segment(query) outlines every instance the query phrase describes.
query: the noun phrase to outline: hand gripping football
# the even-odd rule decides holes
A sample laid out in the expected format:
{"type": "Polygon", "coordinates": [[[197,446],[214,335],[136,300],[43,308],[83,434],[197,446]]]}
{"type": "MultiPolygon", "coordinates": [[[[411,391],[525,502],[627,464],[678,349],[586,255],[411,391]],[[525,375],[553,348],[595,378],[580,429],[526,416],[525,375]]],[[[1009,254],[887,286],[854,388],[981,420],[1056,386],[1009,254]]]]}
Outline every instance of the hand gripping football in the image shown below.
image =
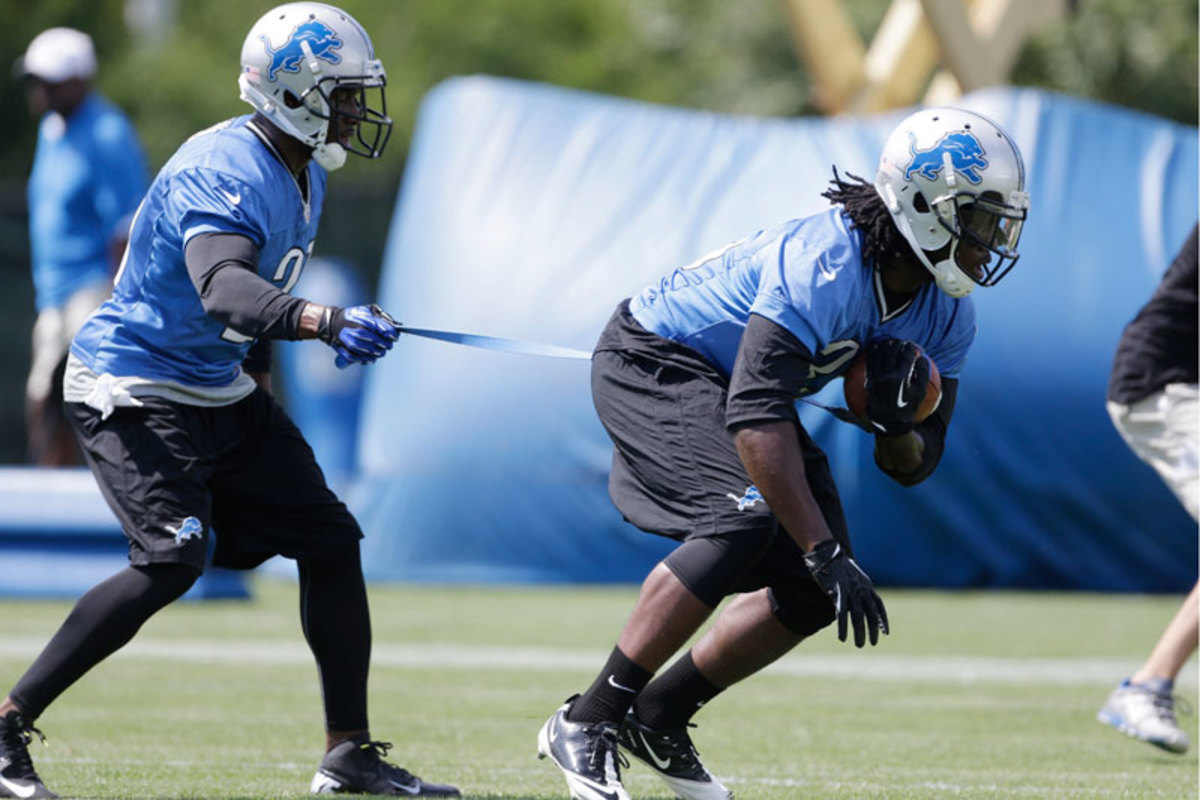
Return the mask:
{"type": "MultiPolygon", "coordinates": [[[[860,420],[867,420],[866,371],[866,360],[865,351],[860,351],[843,377],[843,389],[847,408],[860,420]]],[[[915,419],[918,423],[926,419],[937,407],[941,399],[941,383],[940,374],[934,361],[922,353],[922,357],[926,358],[930,365],[930,376],[924,399],[918,408],[915,419]]]]}

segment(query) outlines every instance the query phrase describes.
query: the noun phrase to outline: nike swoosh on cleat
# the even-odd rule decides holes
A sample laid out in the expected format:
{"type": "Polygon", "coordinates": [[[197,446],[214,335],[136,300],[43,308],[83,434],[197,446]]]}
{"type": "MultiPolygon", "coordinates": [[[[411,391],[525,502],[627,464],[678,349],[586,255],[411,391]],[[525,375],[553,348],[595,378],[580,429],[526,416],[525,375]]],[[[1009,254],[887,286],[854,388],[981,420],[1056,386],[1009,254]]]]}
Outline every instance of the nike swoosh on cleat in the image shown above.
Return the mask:
{"type": "Polygon", "coordinates": [[[643,731],[637,731],[644,747],[649,754],[651,760],[655,766],[664,771],[670,767],[671,763],[671,758],[660,759],[644,735],[643,731]]]}
{"type": "Polygon", "coordinates": [[[611,789],[589,779],[583,777],[577,774],[572,773],[568,781],[569,784],[577,784],[571,787],[573,790],[577,788],[585,790],[598,800],[619,800],[621,793],[615,789],[611,789]]]}
{"type": "Polygon", "coordinates": [[[420,785],[414,786],[410,786],[403,784],[401,784],[389,779],[389,783],[394,787],[401,790],[410,795],[418,795],[420,792],[420,785]]]}
{"type": "Polygon", "coordinates": [[[633,694],[637,694],[636,690],[617,683],[612,675],[609,675],[607,681],[609,685],[620,690],[633,694]]]}
{"type": "Polygon", "coordinates": [[[33,797],[37,790],[36,786],[30,785],[22,785],[1,776],[0,777],[0,786],[13,793],[16,798],[29,798],[33,797]]]}

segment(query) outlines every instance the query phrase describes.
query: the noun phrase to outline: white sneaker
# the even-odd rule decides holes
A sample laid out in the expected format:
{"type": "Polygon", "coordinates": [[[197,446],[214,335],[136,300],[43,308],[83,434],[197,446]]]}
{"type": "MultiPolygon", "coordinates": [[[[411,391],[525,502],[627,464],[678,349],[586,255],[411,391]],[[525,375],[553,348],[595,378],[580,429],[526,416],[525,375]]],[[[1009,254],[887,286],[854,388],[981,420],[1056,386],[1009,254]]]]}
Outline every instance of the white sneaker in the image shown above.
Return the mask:
{"type": "Polygon", "coordinates": [[[1178,725],[1174,711],[1175,700],[1172,695],[1173,682],[1165,679],[1157,679],[1134,685],[1127,678],[1112,693],[1107,702],[1097,714],[1098,720],[1129,736],[1149,743],[1174,753],[1185,753],[1190,746],[1190,738],[1178,725]]]}

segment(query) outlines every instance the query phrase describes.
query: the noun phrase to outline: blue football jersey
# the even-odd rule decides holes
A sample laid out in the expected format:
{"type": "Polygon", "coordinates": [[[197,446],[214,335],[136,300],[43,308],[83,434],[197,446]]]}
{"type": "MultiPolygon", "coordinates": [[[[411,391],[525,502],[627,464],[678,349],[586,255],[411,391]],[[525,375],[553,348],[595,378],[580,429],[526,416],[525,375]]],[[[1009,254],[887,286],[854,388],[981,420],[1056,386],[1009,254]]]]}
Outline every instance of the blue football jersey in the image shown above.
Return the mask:
{"type": "Polygon", "coordinates": [[[184,250],[190,238],[203,233],[232,233],[248,237],[259,249],[258,275],[284,291],[292,290],[313,248],[323,202],[326,172],[313,162],[307,166],[308,197],[266,139],[255,128],[248,115],[221,123],[190,138],[158,173],[136,215],[125,260],[118,273],[112,297],[97,310],[76,335],[70,351],[94,373],[203,387],[227,386],[241,375],[240,366],[253,340],[207,316],[186,268],[184,250]]]}
{"type": "Polygon", "coordinates": [[[874,338],[889,337],[914,341],[935,361],[941,375],[957,378],[976,333],[974,305],[969,297],[954,299],[930,283],[908,302],[897,308],[888,308],[879,274],[863,259],[861,234],[837,208],[818,215],[788,222],[728,246],[685,267],[678,268],[631,298],[630,312],[645,329],[695,349],[728,376],[732,371],[749,314],[758,314],[789,330],[813,355],[813,367],[804,393],[809,395],[846,370],[860,347],[874,338]]]}

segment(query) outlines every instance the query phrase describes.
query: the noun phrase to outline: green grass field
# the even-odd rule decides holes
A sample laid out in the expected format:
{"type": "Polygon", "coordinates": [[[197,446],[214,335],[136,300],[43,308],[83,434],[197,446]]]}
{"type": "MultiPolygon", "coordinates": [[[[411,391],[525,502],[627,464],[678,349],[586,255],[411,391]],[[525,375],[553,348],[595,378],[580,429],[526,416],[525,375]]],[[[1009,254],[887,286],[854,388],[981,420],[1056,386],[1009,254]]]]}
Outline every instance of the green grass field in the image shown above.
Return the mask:
{"type": "MultiPolygon", "coordinates": [[[[827,629],[766,672],[730,690],[698,715],[694,738],[708,766],[743,800],[758,798],[1197,798],[1197,751],[1177,757],[1120,735],[1093,719],[1113,684],[1142,661],[1182,598],[1028,593],[948,593],[884,590],[894,633],[873,650],[856,651],[827,629]]],[[[38,722],[50,745],[31,749],[48,787],[71,797],[265,798],[303,796],[324,746],[316,675],[299,630],[294,584],[258,577],[252,602],[178,603],[150,621],[131,645],[67,692],[38,722]]],[[[394,742],[393,760],[430,779],[455,783],[472,798],[565,798],[565,786],[556,767],[535,757],[536,730],[566,696],[585,687],[601,664],[632,606],[636,588],[549,588],[403,587],[371,586],[375,641],[372,681],[372,724],[375,737],[394,742]]],[[[0,683],[10,687],[69,609],[69,603],[2,601],[0,610],[0,683]]],[[[635,763],[624,776],[633,797],[670,798],[650,771],[635,763]]],[[[1196,702],[1195,661],[1181,680],[1183,698],[1196,702]]],[[[1182,718],[1196,740],[1196,717],[1182,718]]]]}

